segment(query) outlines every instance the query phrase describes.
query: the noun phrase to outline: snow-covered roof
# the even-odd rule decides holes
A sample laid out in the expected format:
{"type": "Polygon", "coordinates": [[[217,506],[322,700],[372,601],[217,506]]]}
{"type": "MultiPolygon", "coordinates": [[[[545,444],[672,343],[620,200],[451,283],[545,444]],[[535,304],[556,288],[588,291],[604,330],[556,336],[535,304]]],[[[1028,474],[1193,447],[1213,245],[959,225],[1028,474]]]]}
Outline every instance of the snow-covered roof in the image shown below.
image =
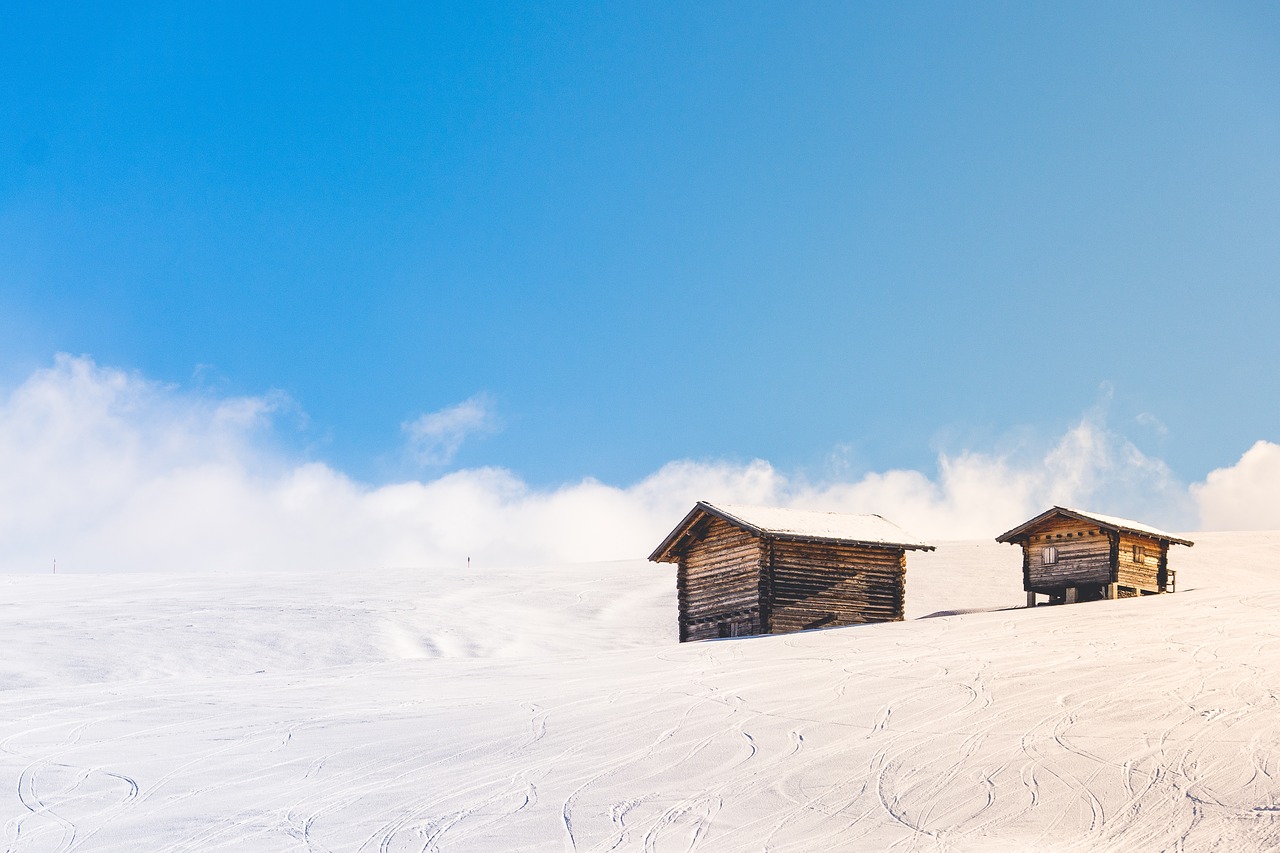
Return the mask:
{"type": "Polygon", "coordinates": [[[1135,533],[1177,544],[1191,546],[1195,543],[1148,525],[1128,519],[1075,509],[1056,506],[996,538],[1000,542],[1008,542],[1055,516],[1064,516],[1095,523],[1102,527],[1123,532],[1135,533]]]}
{"type": "Polygon", "coordinates": [[[733,504],[715,505],[701,500],[649,558],[659,562],[672,560],[669,552],[686,530],[704,514],[718,517],[736,526],[762,536],[781,539],[890,546],[916,550],[934,550],[934,546],[916,538],[883,517],[875,514],[855,514],[733,504]]]}
{"type": "Polygon", "coordinates": [[[855,514],[745,505],[707,505],[720,510],[720,514],[737,520],[764,533],[777,536],[822,539],[865,543],[902,545],[917,548],[933,548],[929,543],[916,539],[901,528],[877,514],[855,514]]]}

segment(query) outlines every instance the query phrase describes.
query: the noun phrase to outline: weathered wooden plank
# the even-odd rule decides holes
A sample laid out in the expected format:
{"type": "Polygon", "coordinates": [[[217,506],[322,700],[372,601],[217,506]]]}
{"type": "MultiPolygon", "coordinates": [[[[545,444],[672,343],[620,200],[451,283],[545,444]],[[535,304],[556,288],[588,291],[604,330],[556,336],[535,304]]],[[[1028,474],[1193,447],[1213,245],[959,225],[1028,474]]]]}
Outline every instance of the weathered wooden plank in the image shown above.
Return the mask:
{"type": "Polygon", "coordinates": [[[1033,590],[1058,589],[1092,583],[1105,583],[1111,581],[1110,541],[1105,532],[1096,526],[1071,518],[1057,518],[1049,521],[1024,541],[1024,589],[1033,590]],[[1046,565],[1043,561],[1043,551],[1047,546],[1056,550],[1056,562],[1046,565]]]}
{"type": "Polygon", "coordinates": [[[1159,538],[1101,528],[1092,522],[1068,518],[1054,518],[1022,538],[1024,590],[1058,595],[1069,587],[1088,587],[1094,584],[1109,585],[1124,594],[1152,593],[1165,590],[1168,581],[1167,544],[1159,538]],[[1052,545],[1057,551],[1057,559],[1052,565],[1043,565],[1041,558],[1042,548],[1052,545]],[[1134,545],[1142,549],[1135,553],[1134,545]]]}
{"type": "Polygon", "coordinates": [[[761,629],[759,614],[759,578],[762,562],[762,543],[758,538],[720,519],[712,519],[699,529],[699,539],[690,545],[679,565],[678,575],[680,634],[683,641],[719,637],[725,625],[734,626],[742,633],[758,633],[761,629]]]}
{"type": "Polygon", "coordinates": [[[905,556],[901,550],[860,548],[855,546],[809,545],[777,542],[772,553],[773,594],[771,615],[773,631],[780,632],[811,628],[896,620],[902,618],[905,578],[905,556]]]}
{"type": "Polygon", "coordinates": [[[1167,553],[1167,546],[1155,538],[1137,536],[1125,533],[1120,536],[1117,552],[1117,582],[1137,590],[1145,590],[1151,592],[1159,592],[1162,588],[1160,581],[1161,568],[1167,553]],[[1135,554],[1135,548],[1139,549],[1139,553],[1135,554]]]}
{"type": "Polygon", "coordinates": [[[826,625],[844,625],[902,619],[905,591],[905,553],[900,549],[757,537],[717,518],[699,527],[697,540],[690,542],[679,565],[677,586],[682,640],[706,639],[741,632],[784,632],[826,625]]]}

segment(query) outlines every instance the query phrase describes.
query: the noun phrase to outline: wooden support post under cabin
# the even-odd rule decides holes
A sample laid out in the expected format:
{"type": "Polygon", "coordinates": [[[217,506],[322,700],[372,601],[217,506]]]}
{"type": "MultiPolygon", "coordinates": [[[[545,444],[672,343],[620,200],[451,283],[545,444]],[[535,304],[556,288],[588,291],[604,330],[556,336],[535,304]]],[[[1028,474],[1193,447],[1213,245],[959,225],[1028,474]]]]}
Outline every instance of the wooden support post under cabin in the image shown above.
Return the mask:
{"type": "Polygon", "coordinates": [[[1114,583],[1106,584],[1105,591],[1105,598],[1108,600],[1114,600],[1118,598],[1118,584],[1114,583]]]}
{"type": "Polygon", "coordinates": [[[1036,606],[1037,602],[1037,594],[1033,591],[1027,591],[1027,607],[1031,608],[1036,606]]]}
{"type": "Polygon", "coordinates": [[[1064,603],[1069,604],[1078,602],[1078,589],[1075,587],[1067,587],[1065,590],[1064,599],[1064,603]]]}

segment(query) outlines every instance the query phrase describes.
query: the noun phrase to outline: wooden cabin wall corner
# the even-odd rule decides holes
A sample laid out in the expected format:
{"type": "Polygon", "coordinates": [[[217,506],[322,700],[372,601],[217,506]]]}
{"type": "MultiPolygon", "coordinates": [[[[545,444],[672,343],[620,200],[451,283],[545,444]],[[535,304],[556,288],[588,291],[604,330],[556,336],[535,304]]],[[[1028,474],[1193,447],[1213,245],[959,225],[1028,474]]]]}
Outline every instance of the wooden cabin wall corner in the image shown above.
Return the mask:
{"type": "Polygon", "coordinates": [[[676,579],[678,614],[678,641],[682,643],[687,641],[688,637],[686,566],[682,557],[677,565],[676,579]]]}
{"type": "Polygon", "coordinates": [[[902,621],[905,619],[906,553],[905,549],[898,552],[900,570],[896,596],[897,598],[897,610],[896,621],[902,621]]]}
{"type": "Polygon", "coordinates": [[[1024,591],[1028,592],[1032,592],[1031,581],[1031,550],[1028,541],[1024,540],[1019,544],[1022,550],[1023,560],[1023,564],[1022,568],[1024,584],[1024,591]]]}
{"type": "Polygon", "coordinates": [[[767,537],[762,540],[760,563],[758,603],[759,617],[759,634],[772,634],[771,616],[773,601],[773,538],[767,537]]]}
{"type": "Polygon", "coordinates": [[[1109,565],[1110,571],[1110,583],[1114,584],[1118,583],[1119,577],[1119,563],[1120,537],[1119,531],[1114,531],[1108,530],[1107,533],[1110,543],[1109,565]]]}

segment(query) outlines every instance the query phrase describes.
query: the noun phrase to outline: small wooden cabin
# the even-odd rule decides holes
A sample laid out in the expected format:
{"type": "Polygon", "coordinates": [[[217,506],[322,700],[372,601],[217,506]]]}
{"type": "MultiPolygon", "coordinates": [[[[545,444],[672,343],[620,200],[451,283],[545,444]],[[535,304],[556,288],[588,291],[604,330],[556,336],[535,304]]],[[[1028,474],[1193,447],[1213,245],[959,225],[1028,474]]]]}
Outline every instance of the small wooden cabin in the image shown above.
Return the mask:
{"type": "Polygon", "coordinates": [[[699,502],[648,558],[654,562],[678,563],[677,580],[680,641],[790,632],[815,628],[904,619],[905,550],[935,550],[932,545],[917,540],[881,516],[820,512],[699,502]]]}
{"type": "Polygon", "coordinates": [[[1021,545],[1023,552],[1023,577],[1028,606],[1036,606],[1038,594],[1047,596],[1050,604],[1173,592],[1176,588],[1176,575],[1168,566],[1168,549],[1171,544],[1192,546],[1193,542],[1130,520],[1060,507],[1053,508],[998,537],[995,541],[1021,545]]]}

